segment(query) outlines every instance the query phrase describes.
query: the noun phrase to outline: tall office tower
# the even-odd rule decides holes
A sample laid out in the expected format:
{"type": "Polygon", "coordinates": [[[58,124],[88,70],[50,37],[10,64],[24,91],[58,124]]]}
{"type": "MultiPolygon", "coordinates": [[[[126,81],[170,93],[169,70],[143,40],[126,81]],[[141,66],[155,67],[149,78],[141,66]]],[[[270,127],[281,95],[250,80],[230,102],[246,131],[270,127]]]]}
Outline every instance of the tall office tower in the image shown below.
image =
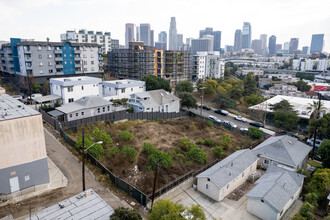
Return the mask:
{"type": "Polygon", "coordinates": [[[167,43],[165,42],[155,42],[155,49],[158,50],[167,50],[167,43]]]}
{"type": "Polygon", "coordinates": [[[180,50],[180,48],[183,44],[183,34],[177,34],[177,49],[180,50]]]}
{"type": "Polygon", "coordinates": [[[140,28],[138,25],[136,28],[136,41],[140,41],[140,28]]]}
{"type": "Polygon", "coordinates": [[[313,34],[312,37],[311,45],[310,49],[310,53],[321,53],[323,49],[324,35],[325,34],[313,34]]]}
{"type": "Polygon", "coordinates": [[[256,39],[254,40],[253,40],[251,44],[251,48],[253,49],[255,54],[261,55],[262,53],[262,47],[261,49],[262,44],[262,40],[256,39]]]}
{"type": "Polygon", "coordinates": [[[225,45],[225,51],[229,53],[230,53],[234,51],[234,46],[230,45],[225,45]]]}
{"type": "Polygon", "coordinates": [[[264,49],[262,50],[267,49],[267,34],[262,34],[260,35],[260,39],[262,42],[261,49],[264,49]]]}
{"type": "Polygon", "coordinates": [[[210,40],[210,45],[211,43],[210,47],[210,50],[208,51],[213,51],[214,45],[214,36],[212,35],[204,35],[202,38],[202,39],[205,38],[210,40]]]}
{"type": "Polygon", "coordinates": [[[199,35],[200,39],[201,38],[205,35],[212,35],[213,33],[213,28],[209,27],[205,28],[205,30],[200,30],[199,35]]]}
{"type": "Polygon", "coordinates": [[[135,29],[135,25],[131,23],[127,23],[125,26],[125,47],[128,48],[130,40],[131,41],[135,41],[135,37],[134,35],[135,29]]]}
{"type": "Polygon", "coordinates": [[[186,38],[186,45],[191,46],[191,44],[192,38],[186,38]]]}
{"type": "Polygon", "coordinates": [[[243,26],[242,37],[242,47],[243,49],[247,48],[251,48],[251,34],[252,36],[251,32],[252,32],[250,23],[248,22],[244,22],[243,26]]]}
{"type": "Polygon", "coordinates": [[[234,46],[234,51],[241,51],[242,47],[242,31],[238,29],[235,31],[234,46]]]}
{"type": "Polygon", "coordinates": [[[213,51],[220,51],[221,45],[221,31],[213,31],[213,28],[209,27],[208,27],[206,28],[204,29],[206,30],[200,30],[199,35],[200,39],[201,38],[206,35],[212,35],[214,36],[213,51]]]}
{"type": "Polygon", "coordinates": [[[144,45],[146,45],[150,46],[151,42],[150,35],[150,24],[140,24],[140,41],[143,41],[144,43],[144,45]]]}
{"type": "Polygon", "coordinates": [[[304,46],[303,48],[302,46],[302,53],[306,55],[310,53],[309,51],[309,47],[308,46],[304,46]]]}
{"type": "Polygon", "coordinates": [[[272,35],[269,39],[268,50],[269,48],[269,54],[273,55],[276,54],[276,36],[272,35]]]}
{"type": "MultiPolygon", "coordinates": [[[[193,39],[191,41],[191,54],[192,56],[196,54],[197,52],[206,51],[212,51],[213,49],[213,42],[212,38],[208,37],[207,38],[193,39]]],[[[205,35],[208,36],[213,36],[211,35],[205,35]]]]}
{"type": "Polygon", "coordinates": [[[279,50],[282,50],[282,44],[276,44],[275,50],[276,54],[279,50]]]}
{"type": "Polygon", "coordinates": [[[175,17],[171,17],[170,27],[169,32],[169,49],[172,50],[177,50],[177,34],[176,23],[176,19],[175,17]]]}
{"type": "Polygon", "coordinates": [[[154,44],[154,30],[150,30],[150,46],[152,46],[153,48],[154,44]]]}
{"type": "Polygon", "coordinates": [[[158,42],[163,42],[167,43],[167,35],[166,31],[163,31],[159,33],[158,38],[158,42]]]}
{"type": "Polygon", "coordinates": [[[289,50],[290,43],[289,42],[285,42],[283,45],[283,50],[289,50]]]}
{"type": "Polygon", "coordinates": [[[289,53],[292,54],[296,52],[298,50],[299,38],[291,38],[289,48],[289,53]]]}

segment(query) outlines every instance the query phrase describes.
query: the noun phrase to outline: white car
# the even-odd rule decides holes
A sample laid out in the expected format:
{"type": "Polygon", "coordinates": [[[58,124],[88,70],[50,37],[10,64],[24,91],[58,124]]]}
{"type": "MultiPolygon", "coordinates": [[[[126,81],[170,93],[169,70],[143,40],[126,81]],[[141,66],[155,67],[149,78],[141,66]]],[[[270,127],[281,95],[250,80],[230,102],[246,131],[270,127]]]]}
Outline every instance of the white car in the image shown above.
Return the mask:
{"type": "Polygon", "coordinates": [[[234,119],[242,122],[244,123],[248,122],[243,118],[241,117],[243,116],[235,116],[234,119]]]}
{"type": "Polygon", "coordinates": [[[226,121],[222,122],[225,123],[223,124],[232,128],[237,128],[237,125],[232,122],[226,121]]]}
{"type": "Polygon", "coordinates": [[[210,115],[209,114],[209,119],[210,119],[216,122],[221,123],[221,120],[214,116],[210,115]]]}
{"type": "MultiPolygon", "coordinates": [[[[316,139],[315,142],[315,147],[320,147],[321,143],[322,145],[322,140],[318,139],[316,139]]],[[[306,141],[308,145],[313,146],[314,141],[313,137],[312,139],[309,139],[306,141]]]]}
{"type": "Polygon", "coordinates": [[[244,133],[247,133],[248,132],[248,128],[240,128],[240,131],[244,133]]]}

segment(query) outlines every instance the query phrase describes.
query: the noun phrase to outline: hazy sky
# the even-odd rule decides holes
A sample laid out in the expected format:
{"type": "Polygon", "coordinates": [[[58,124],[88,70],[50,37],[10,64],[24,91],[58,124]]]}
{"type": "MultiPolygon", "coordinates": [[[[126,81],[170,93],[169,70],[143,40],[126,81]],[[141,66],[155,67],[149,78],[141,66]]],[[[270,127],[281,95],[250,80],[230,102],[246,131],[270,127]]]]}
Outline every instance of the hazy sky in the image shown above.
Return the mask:
{"type": "Polygon", "coordinates": [[[330,52],[330,0],[199,0],[165,0],[161,1],[149,0],[22,0],[0,0],[0,19],[1,23],[0,40],[8,41],[10,37],[26,38],[45,41],[48,36],[51,41],[60,41],[60,34],[68,30],[79,29],[83,28],[93,30],[110,31],[114,39],[119,39],[121,44],[125,44],[125,23],[150,23],[151,29],[155,30],[155,41],[158,41],[158,33],[164,30],[168,32],[170,23],[170,17],[175,16],[177,21],[177,30],[184,35],[184,39],[189,37],[198,38],[200,30],[209,27],[222,31],[222,38],[221,47],[228,45],[233,45],[235,29],[242,29],[244,20],[252,24],[252,39],[259,38],[260,34],[277,35],[277,43],[283,43],[289,41],[291,37],[300,37],[299,47],[310,46],[312,34],[325,33],[325,43],[324,50],[330,52]]]}

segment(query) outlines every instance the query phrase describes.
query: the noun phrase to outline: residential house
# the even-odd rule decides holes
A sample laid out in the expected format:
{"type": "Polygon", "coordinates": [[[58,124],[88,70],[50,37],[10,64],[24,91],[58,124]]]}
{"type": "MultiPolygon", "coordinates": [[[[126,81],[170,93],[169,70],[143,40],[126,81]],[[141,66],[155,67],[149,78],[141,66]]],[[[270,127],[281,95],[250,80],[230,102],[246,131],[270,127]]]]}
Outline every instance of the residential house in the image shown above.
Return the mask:
{"type": "Polygon", "coordinates": [[[317,92],[311,91],[307,91],[303,93],[306,95],[303,95],[307,98],[314,99],[318,99],[318,95],[317,92]]]}
{"type": "Polygon", "coordinates": [[[180,99],[172,94],[162,89],[158,89],[160,90],[155,90],[143,92],[138,93],[130,95],[130,99],[127,102],[127,104],[134,108],[134,112],[179,112],[180,110],[180,99]]]}
{"type": "Polygon", "coordinates": [[[302,143],[296,138],[286,135],[281,136],[270,137],[252,150],[260,159],[259,160],[258,165],[262,167],[262,168],[266,168],[270,165],[274,165],[286,169],[290,170],[295,171],[306,166],[308,158],[308,155],[312,148],[306,144],[302,143]]]}
{"type": "Polygon", "coordinates": [[[16,194],[22,195],[20,191],[25,190],[31,192],[40,190],[45,188],[45,184],[50,183],[45,139],[41,114],[33,109],[25,105],[7,94],[0,94],[0,138],[1,142],[0,147],[0,153],[1,157],[0,162],[0,195],[5,195],[12,194],[14,198],[16,194]]]}
{"type": "Polygon", "coordinates": [[[304,176],[295,172],[284,169],[274,166],[270,166],[267,170],[265,174],[255,183],[257,185],[245,196],[248,198],[247,205],[247,211],[262,219],[269,220],[277,220],[282,218],[284,214],[290,207],[298,198],[302,190],[304,176]]]}
{"type": "Polygon", "coordinates": [[[299,96],[299,97],[303,96],[303,93],[298,91],[297,87],[293,85],[283,84],[276,84],[268,89],[271,94],[281,95],[292,96],[299,96]]]}
{"type": "Polygon", "coordinates": [[[74,102],[68,103],[56,108],[56,110],[48,112],[51,116],[57,117],[62,121],[71,121],[89,117],[105,114],[109,113],[113,111],[112,106],[112,102],[109,101],[97,96],[86,96],[74,102]]]}
{"type": "Polygon", "coordinates": [[[68,103],[73,102],[85,96],[94,95],[99,96],[100,92],[100,85],[103,79],[92,77],[85,76],[82,76],[78,77],[55,78],[50,78],[50,90],[52,95],[57,95],[61,97],[63,105],[68,103]]]}
{"type": "Polygon", "coordinates": [[[248,178],[250,174],[254,173],[256,171],[258,158],[250,149],[246,149],[244,150],[239,150],[224,159],[210,168],[203,172],[197,175],[197,190],[201,192],[211,198],[217,201],[221,201],[230,193],[245,182],[248,178]]]}
{"type": "Polygon", "coordinates": [[[102,82],[102,97],[108,100],[113,100],[126,98],[130,98],[130,95],[135,93],[144,92],[146,91],[145,81],[131,80],[128,79],[124,80],[120,80],[106,81],[102,82]]]}

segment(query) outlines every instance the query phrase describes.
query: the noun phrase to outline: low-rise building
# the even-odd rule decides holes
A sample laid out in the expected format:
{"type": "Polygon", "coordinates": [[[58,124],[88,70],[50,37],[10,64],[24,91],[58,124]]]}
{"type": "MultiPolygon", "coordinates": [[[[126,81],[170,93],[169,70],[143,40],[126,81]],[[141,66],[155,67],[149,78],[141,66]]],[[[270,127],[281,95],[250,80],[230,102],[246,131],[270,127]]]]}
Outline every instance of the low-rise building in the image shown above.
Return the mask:
{"type": "Polygon", "coordinates": [[[130,98],[130,95],[136,93],[145,92],[146,90],[145,82],[144,81],[132,80],[115,80],[111,81],[106,81],[102,82],[102,97],[109,100],[122,99],[126,98],[126,99],[130,98]]]}
{"type": "Polygon", "coordinates": [[[130,95],[130,99],[126,102],[129,106],[133,107],[135,113],[136,112],[179,112],[180,110],[180,99],[172,94],[162,89],[158,89],[160,90],[155,90],[138,93],[130,95]]]}
{"type": "Polygon", "coordinates": [[[38,186],[50,183],[46,149],[42,118],[41,114],[33,109],[25,105],[17,100],[6,94],[0,94],[0,138],[1,142],[0,147],[0,153],[1,157],[0,164],[0,194],[7,195],[26,189],[26,190],[37,191],[38,186]]]}
{"type": "Polygon", "coordinates": [[[254,76],[262,77],[264,75],[264,71],[263,70],[253,69],[242,69],[241,71],[240,69],[241,75],[245,76],[249,73],[252,72],[254,76]]]}
{"type": "Polygon", "coordinates": [[[93,95],[98,96],[100,95],[100,90],[101,86],[99,85],[102,83],[102,79],[93,77],[81,76],[77,77],[57,78],[51,78],[50,81],[50,91],[52,95],[57,95],[61,97],[62,99],[62,103],[65,104],[76,101],[77,100],[85,96],[93,95]]]}
{"type": "Polygon", "coordinates": [[[303,96],[302,92],[299,92],[296,86],[292,85],[284,84],[276,84],[268,89],[271,94],[279,95],[294,96],[303,96]]]}
{"type": "Polygon", "coordinates": [[[197,175],[197,190],[208,196],[216,201],[221,201],[230,193],[245,182],[251,174],[256,171],[258,158],[251,150],[247,149],[243,150],[239,150],[224,159],[210,168],[203,172],[197,175]]]}
{"type": "Polygon", "coordinates": [[[284,214],[298,198],[302,190],[304,176],[295,172],[290,171],[274,166],[270,166],[265,173],[260,179],[255,182],[256,186],[245,196],[248,198],[247,205],[247,211],[252,214],[262,219],[268,219],[277,220],[282,218],[284,214]]]}
{"type": "Polygon", "coordinates": [[[112,106],[112,102],[109,101],[97,96],[93,95],[89,96],[86,96],[81,98],[76,101],[62,105],[62,106],[55,108],[57,109],[48,113],[51,115],[57,117],[62,121],[71,121],[89,117],[105,114],[109,113],[113,111],[112,106]],[[63,113],[61,114],[57,113],[59,112],[63,113]]]}
{"type": "Polygon", "coordinates": [[[308,155],[312,148],[306,144],[301,142],[296,138],[286,135],[281,136],[270,137],[252,150],[260,159],[259,160],[258,165],[263,168],[267,168],[268,166],[273,165],[289,170],[295,171],[301,168],[305,168],[308,160],[308,155]]]}

